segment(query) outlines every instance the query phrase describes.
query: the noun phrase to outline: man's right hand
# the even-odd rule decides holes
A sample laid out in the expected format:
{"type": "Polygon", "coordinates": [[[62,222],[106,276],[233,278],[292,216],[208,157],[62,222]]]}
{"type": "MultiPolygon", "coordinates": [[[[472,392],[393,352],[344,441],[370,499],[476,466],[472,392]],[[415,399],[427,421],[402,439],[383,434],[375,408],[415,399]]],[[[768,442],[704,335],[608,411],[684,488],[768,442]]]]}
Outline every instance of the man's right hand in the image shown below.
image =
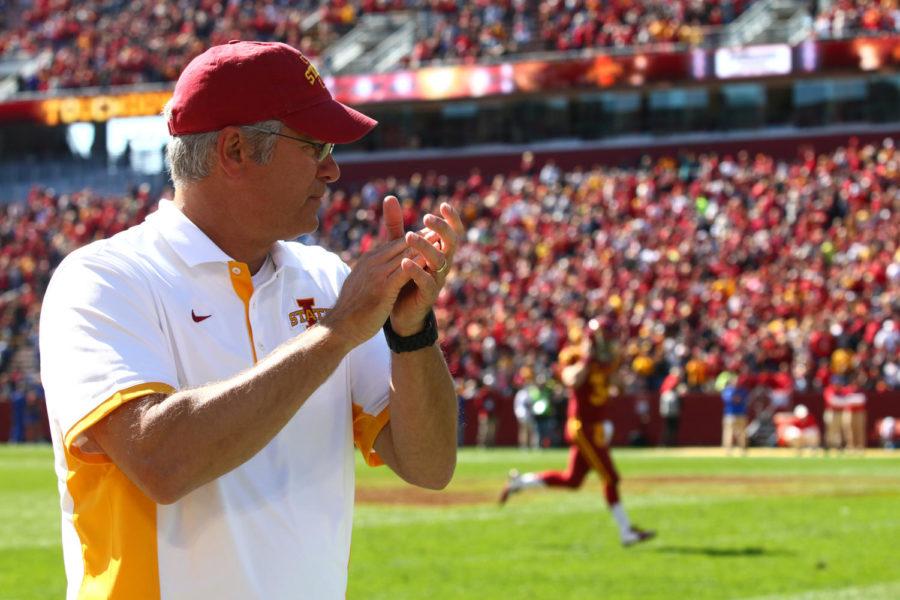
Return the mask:
{"type": "Polygon", "coordinates": [[[368,340],[380,330],[388,318],[401,289],[410,280],[410,276],[401,268],[402,258],[408,258],[412,254],[403,238],[384,244],[362,255],[345,281],[335,305],[320,321],[354,347],[368,340]]]}

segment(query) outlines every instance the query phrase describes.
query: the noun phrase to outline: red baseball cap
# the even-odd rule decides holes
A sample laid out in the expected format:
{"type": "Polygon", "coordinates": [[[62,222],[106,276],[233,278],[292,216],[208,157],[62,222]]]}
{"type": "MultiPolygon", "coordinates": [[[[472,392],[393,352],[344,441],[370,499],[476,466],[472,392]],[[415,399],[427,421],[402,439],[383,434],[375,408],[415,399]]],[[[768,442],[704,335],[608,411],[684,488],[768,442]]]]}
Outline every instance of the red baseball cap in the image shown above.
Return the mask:
{"type": "Polygon", "coordinates": [[[333,99],[314,65],[299,51],[283,43],[268,42],[231,41],[227,44],[212,47],[192,60],[180,75],[174,90],[168,127],[172,136],[216,131],[227,126],[245,125],[272,119],[281,121],[291,129],[324,142],[349,143],[362,137],[378,124],[375,120],[333,99]]]}

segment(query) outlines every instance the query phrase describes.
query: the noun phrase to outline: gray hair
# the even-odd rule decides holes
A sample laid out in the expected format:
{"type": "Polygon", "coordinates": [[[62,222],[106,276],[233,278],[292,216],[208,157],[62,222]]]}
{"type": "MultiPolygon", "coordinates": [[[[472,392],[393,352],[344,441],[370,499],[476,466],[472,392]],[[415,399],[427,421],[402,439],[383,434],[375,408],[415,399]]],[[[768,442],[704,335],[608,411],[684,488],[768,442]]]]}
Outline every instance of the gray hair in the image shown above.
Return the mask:
{"type": "MultiPolygon", "coordinates": [[[[166,162],[172,180],[177,187],[202,180],[208,176],[210,171],[210,159],[217,142],[220,131],[214,131],[194,134],[172,136],[166,148],[166,162]]],[[[250,158],[259,164],[267,164],[273,156],[277,136],[270,135],[260,129],[272,132],[281,132],[283,125],[279,120],[267,120],[241,127],[250,147],[250,158]]],[[[171,119],[171,99],[163,108],[163,115],[168,123],[171,119]]]]}

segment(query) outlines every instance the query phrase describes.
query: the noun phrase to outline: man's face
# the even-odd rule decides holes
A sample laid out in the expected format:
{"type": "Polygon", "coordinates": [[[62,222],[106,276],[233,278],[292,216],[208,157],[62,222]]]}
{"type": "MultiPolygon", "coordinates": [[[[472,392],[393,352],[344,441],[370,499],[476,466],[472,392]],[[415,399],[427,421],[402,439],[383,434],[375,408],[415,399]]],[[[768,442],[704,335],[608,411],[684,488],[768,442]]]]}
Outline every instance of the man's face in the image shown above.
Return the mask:
{"type": "MultiPolygon", "coordinates": [[[[252,225],[259,228],[262,235],[270,235],[282,240],[290,240],[315,230],[318,226],[317,214],[328,185],[340,177],[340,170],[331,154],[319,163],[316,148],[310,144],[278,136],[270,163],[255,167],[252,174],[253,184],[258,192],[255,213],[252,225]]],[[[299,138],[312,139],[285,127],[281,133],[299,138]]]]}

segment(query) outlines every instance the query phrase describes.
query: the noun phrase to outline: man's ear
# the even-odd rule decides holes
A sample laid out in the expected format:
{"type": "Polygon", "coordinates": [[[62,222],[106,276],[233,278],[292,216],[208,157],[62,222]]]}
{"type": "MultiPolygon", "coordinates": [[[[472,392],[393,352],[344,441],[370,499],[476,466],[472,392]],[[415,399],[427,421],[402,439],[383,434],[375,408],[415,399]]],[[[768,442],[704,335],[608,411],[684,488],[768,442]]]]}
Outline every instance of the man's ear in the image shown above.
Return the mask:
{"type": "Polygon", "coordinates": [[[248,153],[246,140],[240,128],[229,126],[220,131],[216,146],[216,158],[223,172],[229,177],[239,177],[244,171],[250,158],[248,153]]]}

